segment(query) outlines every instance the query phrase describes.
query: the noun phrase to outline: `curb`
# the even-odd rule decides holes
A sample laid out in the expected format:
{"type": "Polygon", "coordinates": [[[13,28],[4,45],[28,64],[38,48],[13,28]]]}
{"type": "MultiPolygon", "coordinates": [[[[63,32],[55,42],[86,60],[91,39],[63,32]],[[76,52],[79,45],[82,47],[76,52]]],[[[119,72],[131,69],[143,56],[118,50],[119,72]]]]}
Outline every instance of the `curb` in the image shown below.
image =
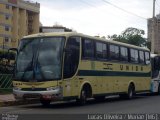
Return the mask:
{"type": "Polygon", "coordinates": [[[18,105],[22,105],[31,104],[40,103],[40,101],[36,99],[31,99],[33,100],[23,100],[9,101],[0,101],[0,107],[13,106],[18,105]]]}

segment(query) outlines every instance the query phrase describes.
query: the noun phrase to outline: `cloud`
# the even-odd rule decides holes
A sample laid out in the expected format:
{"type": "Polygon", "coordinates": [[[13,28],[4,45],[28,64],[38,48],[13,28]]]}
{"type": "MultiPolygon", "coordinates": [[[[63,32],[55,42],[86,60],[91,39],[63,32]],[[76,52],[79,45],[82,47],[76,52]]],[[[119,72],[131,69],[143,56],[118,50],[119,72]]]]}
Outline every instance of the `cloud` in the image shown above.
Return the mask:
{"type": "MultiPolygon", "coordinates": [[[[103,0],[68,0],[70,1],[64,0],[53,0],[55,1],[47,0],[37,0],[38,3],[39,1],[41,5],[40,14],[40,19],[43,25],[46,26],[53,26],[56,21],[60,24],[69,28],[73,28],[77,31],[83,33],[91,35],[98,35],[98,34],[107,36],[108,35],[115,34],[119,34],[123,31],[128,27],[135,27],[146,30],[147,32],[147,20],[140,18],[128,13],[114,7],[108,4],[103,2],[103,0]]],[[[126,10],[127,11],[142,17],[147,18],[152,17],[152,0],[120,0],[122,1],[116,0],[107,0],[117,6],[126,10]]]]}

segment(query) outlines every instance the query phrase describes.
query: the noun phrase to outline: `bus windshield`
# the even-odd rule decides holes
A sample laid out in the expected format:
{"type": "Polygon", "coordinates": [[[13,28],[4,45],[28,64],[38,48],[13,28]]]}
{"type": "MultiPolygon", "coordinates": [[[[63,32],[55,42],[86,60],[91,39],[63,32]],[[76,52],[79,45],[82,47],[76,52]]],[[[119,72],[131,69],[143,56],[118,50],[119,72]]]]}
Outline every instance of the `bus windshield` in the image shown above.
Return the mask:
{"type": "Polygon", "coordinates": [[[26,81],[43,81],[56,80],[61,79],[62,58],[63,48],[64,43],[65,39],[64,37],[46,37],[42,38],[30,38],[21,40],[18,50],[17,61],[16,65],[15,80],[26,81]]]}

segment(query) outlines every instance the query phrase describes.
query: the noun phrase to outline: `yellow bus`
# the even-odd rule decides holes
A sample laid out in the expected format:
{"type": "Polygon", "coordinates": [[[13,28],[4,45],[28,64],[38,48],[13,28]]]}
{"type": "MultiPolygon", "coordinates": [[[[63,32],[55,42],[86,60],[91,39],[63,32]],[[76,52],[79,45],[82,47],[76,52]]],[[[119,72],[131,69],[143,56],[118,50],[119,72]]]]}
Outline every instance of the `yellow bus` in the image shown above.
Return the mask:
{"type": "Polygon", "coordinates": [[[75,99],[81,104],[85,104],[88,98],[104,99],[106,95],[110,95],[117,94],[121,97],[125,97],[131,99],[135,93],[140,92],[149,91],[150,89],[151,76],[150,53],[148,49],[127,44],[113,41],[90,36],[78,33],[72,32],[66,32],[64,33],[42,33],[26,36],[21,40],[18,48],[17,53],[13,83],[13,91],[15,98],[20,99],[38,98],[43,105],[49,105],[51,101],[60,100],[68,100],[75,99]]]}

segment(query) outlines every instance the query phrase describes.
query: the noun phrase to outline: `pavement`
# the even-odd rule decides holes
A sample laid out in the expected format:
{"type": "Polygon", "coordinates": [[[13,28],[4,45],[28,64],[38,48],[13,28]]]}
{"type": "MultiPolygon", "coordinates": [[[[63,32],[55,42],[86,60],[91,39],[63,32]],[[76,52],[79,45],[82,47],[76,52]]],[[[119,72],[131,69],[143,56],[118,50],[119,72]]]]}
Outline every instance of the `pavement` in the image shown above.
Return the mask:
{"type": "Polygon", "coordinates": [[[15,99],[13,94],[3,94],[5,95],[0,95],[0,107],[9,106],[19,105],[26,104],[32,104],[37,103],[40,101],[38,100],[17,100],[15,99]]]}

